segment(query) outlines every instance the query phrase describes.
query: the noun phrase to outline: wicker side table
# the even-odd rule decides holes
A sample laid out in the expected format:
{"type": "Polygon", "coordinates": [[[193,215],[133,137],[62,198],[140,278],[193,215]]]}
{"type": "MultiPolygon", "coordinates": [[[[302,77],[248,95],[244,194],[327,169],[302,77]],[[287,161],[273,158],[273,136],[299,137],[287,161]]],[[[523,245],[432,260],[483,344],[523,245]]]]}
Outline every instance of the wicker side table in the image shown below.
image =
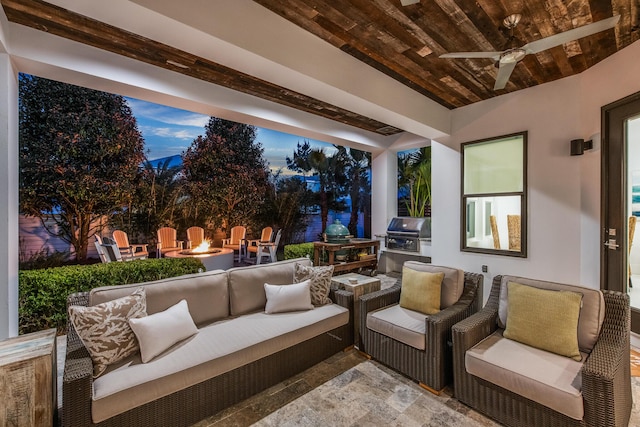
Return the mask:
{"type": "Polygon", "coordinates": [[[355,273],[348,273],[341,275],[332,277],[332,287],[339,289],[344,289],[353,292],[354,302],[354,346],[358,347],[360,342],[360,310],[359,297],[368,293],[380,290],[381,284],[380,279],[355,273]]]}
{"type": "Polygon", "coordinates": [[[0,395],[3,401],[0,407],[0,426],[53,426],[57,407],[57,390],[56,329],[50,329],[7,339],[0,342],[0,395]]]}

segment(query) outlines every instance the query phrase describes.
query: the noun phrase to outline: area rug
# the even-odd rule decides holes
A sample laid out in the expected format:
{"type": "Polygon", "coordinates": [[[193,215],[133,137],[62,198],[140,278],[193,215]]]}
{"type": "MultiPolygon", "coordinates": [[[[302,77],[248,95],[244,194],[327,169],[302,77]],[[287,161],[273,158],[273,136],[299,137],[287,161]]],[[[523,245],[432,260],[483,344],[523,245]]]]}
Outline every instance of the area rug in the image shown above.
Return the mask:
{"type": "Polygon", "coordinates": [[[450,426],[499,426],[496,423],[461,404],[446,393],[436,396],[426,391],[410,380],[395,372],[375,362],[367,361],[358,365],[300,397],[254,424],[258,427],[283,426],[450,426]]]}
{"type": "MultiPolygon", "coordinates": [[[[257,427],[283,426],[287,427],[312,426],[400,426],[404,427],[433,426],[465,427],[470,426],[500,426],[495,422],[480,414],[451,397],[450,390],[446,389],[439,397],[424,390],[407,378],[373,361],[366,361],[348,370],[272,413],[253,425],[257,427]]],[[[637,406],[640,395],[640,378],[631,378],[634,402],[629,425],[640,425],[640,411],[637,406]]]]}

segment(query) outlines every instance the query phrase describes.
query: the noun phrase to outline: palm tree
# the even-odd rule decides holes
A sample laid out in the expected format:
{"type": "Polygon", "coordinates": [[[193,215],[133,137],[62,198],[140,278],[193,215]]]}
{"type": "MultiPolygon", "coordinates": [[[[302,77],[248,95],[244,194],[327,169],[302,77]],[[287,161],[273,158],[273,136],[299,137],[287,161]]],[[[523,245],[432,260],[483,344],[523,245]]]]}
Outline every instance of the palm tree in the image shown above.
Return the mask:
{"type": "Polygon", "coordinates": [[[425,215],[427,206],[430,206],[431,198],[431,147],[423,147],[416,151],[398,157],[398,184],[399,188],[405,188],[409,196],[409,200],[405,201],[410,216],[421,217],[425,215]]]}
{"type": "Polygon", "coordinates": [[[370,165],[370,153],[352,148],[346,149],[343,147],[337,147],[342,153],[346,166],[345,174],[347,178],[345,182],[346,189],[351,199],[352,206],[348,228],[352,235],[357,236],[357,231],[358,215],[360,211],[364,211],[367,197],[370,196],[369,169],[370,165]]]}
{"type": "Polygon", "coordinates": [[[318,193],[321,216],[322,230],[325,230],[328,220],[328,213],[330,205],[335,204],[338,196],[346,181],[346,177],[344,173],[345,165],[344,155],[339,151],[332,156],[328,156],[323,148],[311,148],[310,143],[306,141],[301,145],[299,142],[292,158],[286,157],[287,167],[290,169],[304,174],[311,173],[318,178],[319,184],[319,189],[318,193]]]}

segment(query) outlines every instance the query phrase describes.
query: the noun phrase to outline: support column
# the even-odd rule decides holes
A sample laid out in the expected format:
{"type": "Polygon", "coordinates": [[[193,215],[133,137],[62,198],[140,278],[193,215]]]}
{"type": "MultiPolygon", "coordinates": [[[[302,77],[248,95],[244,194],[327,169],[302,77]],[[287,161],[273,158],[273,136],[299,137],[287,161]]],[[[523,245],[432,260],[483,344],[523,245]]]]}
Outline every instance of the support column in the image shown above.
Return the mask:
{"type": "Polygon", "coordinates": [[[378,234],[385,234],[388,225],[391,219],[397,215],[397,152],[390,150],[385,150],[372,159],[372,239],[378,234]]]}
{"type": "Polygon", "coordinates": [[[18,259],[19,249],[18,226],[18,89],[17,74],[13,69],[9,55],[5,53],[0,53],[0,249],[0,340],[18,335],[18,259]]]}

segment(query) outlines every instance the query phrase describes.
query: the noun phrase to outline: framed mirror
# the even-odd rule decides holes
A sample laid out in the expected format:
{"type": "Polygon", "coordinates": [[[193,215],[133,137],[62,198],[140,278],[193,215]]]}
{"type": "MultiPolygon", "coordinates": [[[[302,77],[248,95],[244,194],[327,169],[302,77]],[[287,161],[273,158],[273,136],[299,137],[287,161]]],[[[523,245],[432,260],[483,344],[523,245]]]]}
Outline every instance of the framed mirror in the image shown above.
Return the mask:
{"type": "Polygon", "coordinates": [[[527,131],[518,133],[464,143],[461,147],[462,154],[461,205],[462,218],[461,225],[461,251],[527,257],[527,131]]]}

